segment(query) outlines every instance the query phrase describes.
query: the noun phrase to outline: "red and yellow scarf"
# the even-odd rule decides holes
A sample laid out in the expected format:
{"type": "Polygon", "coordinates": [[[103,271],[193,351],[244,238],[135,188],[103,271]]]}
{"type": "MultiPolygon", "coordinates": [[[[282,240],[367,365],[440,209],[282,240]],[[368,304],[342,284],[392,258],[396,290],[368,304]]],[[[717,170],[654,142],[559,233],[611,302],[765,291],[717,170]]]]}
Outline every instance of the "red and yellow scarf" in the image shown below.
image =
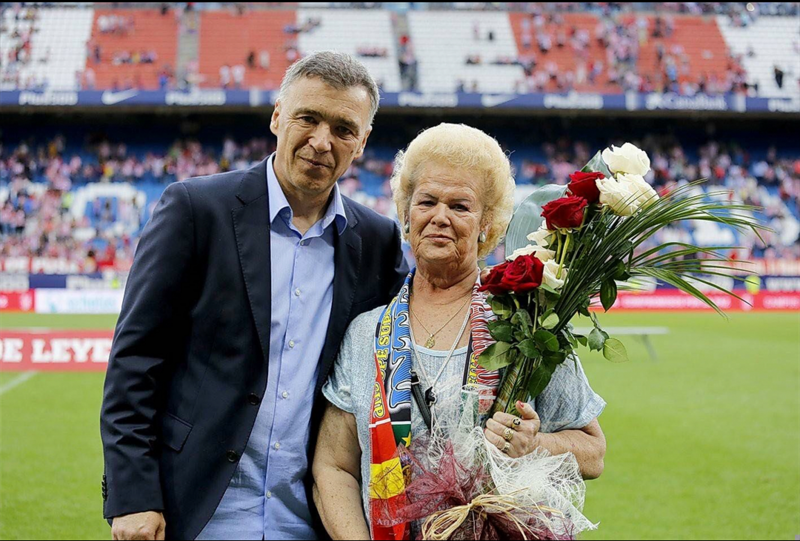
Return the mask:
{"type": "MultiPolygon", "coordinates": [[[[372,539],[401,540],[410,539],[408,524],[400,524],[393,527],[382,527],[376,523],[375,516],[401,508],[405,503],[405,489],[406,483],[397,450],[400,445],[411,446],[411,386],[412,350],[408,304],[414,274],[413,270],[407,278],[399,294],[389,305],[381,316],[376,331],[374,353],[377,373],[375,382],[370,425],[371,458],[369,488],[372,539]]],[[[484,294],[478,291],[480,283],[476,283],[472,293],[470,324],[470,339],[463,383],[497,388],[500,381],[500,373],[482,368],[476,361],[481,353],[494,343],[489,331],[488,322],[493,316],[484,294]]]]}

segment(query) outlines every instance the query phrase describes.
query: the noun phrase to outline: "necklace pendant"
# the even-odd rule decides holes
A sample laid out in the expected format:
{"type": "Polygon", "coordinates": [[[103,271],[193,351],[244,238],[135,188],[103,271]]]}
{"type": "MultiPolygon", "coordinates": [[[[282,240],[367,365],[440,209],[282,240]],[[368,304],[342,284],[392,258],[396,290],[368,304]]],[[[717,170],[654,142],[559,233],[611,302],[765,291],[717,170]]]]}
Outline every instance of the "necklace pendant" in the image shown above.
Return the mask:
{"type": "Polygon", "coordinates": [[[435,346],[436,342],[433,336],[431,335],[426,342],[425,345],[426,348],[431,349],[435,346]]]}

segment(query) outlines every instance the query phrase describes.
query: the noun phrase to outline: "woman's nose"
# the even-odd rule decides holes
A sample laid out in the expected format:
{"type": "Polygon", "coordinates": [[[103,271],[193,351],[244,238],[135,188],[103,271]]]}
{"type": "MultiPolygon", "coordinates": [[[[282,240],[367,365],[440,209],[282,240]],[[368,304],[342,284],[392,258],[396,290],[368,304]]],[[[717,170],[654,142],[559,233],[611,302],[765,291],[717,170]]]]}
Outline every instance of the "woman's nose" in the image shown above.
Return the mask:
{"type": "Polygon", "coordinates": [[[437,225],[444,226],[450,226],[449,210],[447,205],[442,204],[438,204],[434,210],[434,215],[432,219],[432,222],[437,225]]]}

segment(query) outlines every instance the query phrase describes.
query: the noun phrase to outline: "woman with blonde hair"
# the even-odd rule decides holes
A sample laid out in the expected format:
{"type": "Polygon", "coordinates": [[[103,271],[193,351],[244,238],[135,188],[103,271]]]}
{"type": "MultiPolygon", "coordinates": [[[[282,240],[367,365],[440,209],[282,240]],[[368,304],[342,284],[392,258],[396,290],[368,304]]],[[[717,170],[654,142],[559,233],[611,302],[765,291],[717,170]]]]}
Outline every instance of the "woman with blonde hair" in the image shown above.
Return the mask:
{"type": "MultiPolygon", "coordinates": [[[[487,323],[494,317],[480,288],[479,260],[491,253],[501,241],[512,215],[515,185],[509,160],[497,142],[482,131],[465,125],[441,124],[420,133],[405,150],[398,153],[391,183],[399,220],[417,263],[397,297],[387,306],[359,316],[349,327],[333,372],[323,391],[329,402],[321,426],[313,468],[315,482],[314,499],[328,533],[335,539],[404,539],[417,535],[414,525],[381,526],[370,516],[398,493],[376,487],[372,481],[396,465],[396,448],[429,433],[432,423],[466,384],[497,389],[500,373],[484,370],[476,360],[492,342],[487,323]]],[[[553,454],[574,453],[584,478],[595,478],[602,472],[605,440],[596,419],[606,404],[591,390],[578,362],[561,364],[547,389],[531,404],[519,404],[521,418],[498,412],[486,425],[486,438],[513,459],[543,448],[553,454]]]]}

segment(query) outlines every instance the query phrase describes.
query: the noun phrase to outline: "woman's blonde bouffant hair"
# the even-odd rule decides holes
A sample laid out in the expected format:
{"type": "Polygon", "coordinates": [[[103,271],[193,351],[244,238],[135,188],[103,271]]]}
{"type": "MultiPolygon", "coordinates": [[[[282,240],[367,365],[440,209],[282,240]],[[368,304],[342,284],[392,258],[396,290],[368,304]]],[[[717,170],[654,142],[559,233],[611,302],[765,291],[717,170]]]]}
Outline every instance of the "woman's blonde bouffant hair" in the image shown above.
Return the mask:
{"type": "Polygon", "coordinates": [[[482,198],[484,214],[480,229],[487,231],[486,241],[479,245],[478,256],[481,260],[494,251],[503,238],[513,213],[515,183],[511,173],[510,161],[495,139],[478,129],[462,124],[443,123],[423,131],[409,144],[405,151],[399,151],[395,158],[394,171],[391,178],[391,186],[400,224],[405,224],[416,182],[416,177],[420,166],[431,163],[442,164],[479,173],[484,178],[484,188],[482,198]]]}

